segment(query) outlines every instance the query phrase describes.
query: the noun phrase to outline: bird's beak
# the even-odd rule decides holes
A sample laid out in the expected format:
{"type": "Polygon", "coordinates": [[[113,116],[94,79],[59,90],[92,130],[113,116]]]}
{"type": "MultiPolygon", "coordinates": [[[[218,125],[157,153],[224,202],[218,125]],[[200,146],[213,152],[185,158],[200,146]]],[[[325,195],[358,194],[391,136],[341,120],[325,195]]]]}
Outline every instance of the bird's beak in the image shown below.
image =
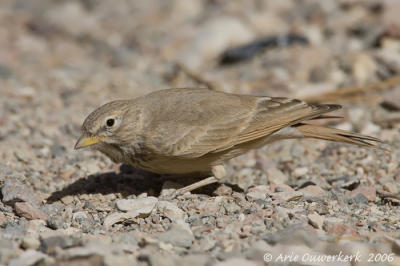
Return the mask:
{"type": "Polygon", "coordinates": [[[101,140],[97,137],[96,136],[86,137],[82,135],[78,140],[75,145],[74,149],[79,149],[94,145],[99,143],[100,141],[101,140]]]}

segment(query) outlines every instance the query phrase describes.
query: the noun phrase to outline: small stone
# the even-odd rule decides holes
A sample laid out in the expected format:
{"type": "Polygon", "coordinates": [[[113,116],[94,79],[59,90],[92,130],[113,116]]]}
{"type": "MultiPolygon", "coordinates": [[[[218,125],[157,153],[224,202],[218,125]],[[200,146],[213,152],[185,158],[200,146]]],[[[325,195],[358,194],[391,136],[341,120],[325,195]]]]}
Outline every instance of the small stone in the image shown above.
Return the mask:
{"type": "Polygon", "coordinates": [[[17,246],[16,246],[15,242],[11,241],[8,239],[6,239],[0,238],[0,264],[3,265],[7,265],[10,260],[11,259],[15,257],[16,255],[17,246]]]}
{"type": "Polygon", "coordinates": [[[175,246],[186,248],[192,247],[191,246],[194,240],[194,237],[192,233],[178,225],[173,225],[170,230],[167,231],[163,233],[158,236],[159,240],[164,242],[169,243],[175,246]]]}
{"type": "Polygon", "coordinates": [[[0,227],[2,227],[5,223],[7,220],[6,216],[1,212],[0,213],[0,227]]]}
{"type": "Polygon", "coordinates": [[[366,199],[367,197],[368,201],[372,202],[376,200],[376,190],[374,187],[364,186],[359,186],[359,187],[352,191],[350,197],[351,198],[353,198],[358,195],[356,194],[362,194],[366,199]]]}
{"type": "Polygon", "coordinates": [[[122,255],[106,254],[104,257],[104,265],[107,266],[131,266],[132,264],[132,260],[130,257],[122,255]]]}
{"type": "Polygon", "coordinates": [[[30,249],[24,252],[17,258],[11,260],[8,265],[11,266],[28,266],[35,265],[39,262],[47,258],[48,256],[45,254],[41,252],[30,249]]]}
{"type": "Polygon", "coordinates": [[[38,199],[32,191],[27,186],[23,184],[19,181],[12,178],[9,178],[5,180],[1,191],[3,196],[2,201],[5,203],[13,205],[15,202],[19,202],[21,201],[30,203],[33,206],[38,207],[40,203],[39,199],[38,199]]]}
{"type": "Polygon", "coordinates": [[[55,216],[50,216],[46,221],[48,227],[55,230],[60,229],[62,229],[64,226],[65,222],[62,216],[57,215],[55,216]]]}
{"type": "Polygon", "coordinates": [[[72,226],[79,228],[80,228],[85,232],[90,232],[94,227],[94,221],[91,215],[83,211],[79,211],[81,212],[77,212],[73,213],[72,220],[72,226]]]}
{"type": "Polygon", "coordinates": [[[43,251],[48,254],[53,252],[58,247],[62,249],[80,246],[82,245],[82,240],[79,238],[72,236],[66,235],[62,235],[60,236],[53,236],[41,239],[40,250],[43,251]]]}
{"type": "Polygon", "coordinates": [[[374,135],[380,132],[381,131],[381,127],[380,126],[375,124],[371,122],[368,122],[362,127],[361,132],[362,134],[369,135],[374,135]]]}
{"type": "Polygon", "coordinates": [[[358,231],[357,228],[341,223],[332,223],[325,221],[323,227],[324,230],[330,235],[335,235],[339,236],[348,235],[358,235],[358,231]]]}
{"type": "Polygon", "coordinates": [[[269,187],[265,185],[260,185],[255,187],[249,188],[246,194],[246,198],[250,201],[263,200],[265,200],[267,196],[267,192],[269,191],[269,187]]]}
{"type": "Polygon", "coordinates": [[[45,231],[49,230],[46,227],[46,222],[43,220],[30,220],[28,223],[27,232],[32,233],[36,233],[45,231]]]}
{"type": "Polygon", "coordinates": [[[162,196],[168,196],[173,194],[177,189],[182,188],[182,185],[178,183],[168,180],[163,183],[162,188],[160,194],[162,196]]]}
{"type": "Polygon", "coordinates": [[[66,205],[72,204],[74,200],[73,196],[69,195],[66,196],[62,198],[61,199],[62,203],[64,203],[66,205]]]}
{"type": "Polygon", "coordinates": [[[352,65],[352,69],[354,77],[358,85],[362,85],[369,81],[371,81],[371,78],[375,76],[375,73],[377,69],[377,65],[372,57],[367,53],[361,53],[356,55],[353,61],[352,65]]]}
{"type": "Polygon", "coordinates": [[[30,203],[26,202],[16,202],[15,205],[15,210],[18,216],[19,215],[20,217],[24,217],[30,220],[38,219],[45,220],[47,219],[47,214],[42,211],[39,209],[31,205],[30,203]]]}
{"type": "Polygon", "coordinates": [[[304,193],[302,194],[306,197],[314,198],[312,197],[320,197],[325,196],[326,192],[320,187],[316,185],[309,185],[299,190],[299,192],[304,193]]]}
{"type": "Polygon", "coordinates": [[[132,219],[133,219],[139,216],[140,214],[140,213],[133,211],[125,213],[113,213],[107,216],[104,220],[103,225],[104,225],[106,229],[108,229],[113,225],[117,223],[132,219]]]}
{"type": "MultiPolygon", "coordinates": [[[[399,191],[396,183],[392,182],[386,182],[383,184],[383,188],[384,190],[394,194],[398,193],[399,191]]],[[[1,221],[0,223],[1,226],[1,221]]],[[[0,219],[1,220],[1,216],[0,219]]]]}
{"type": "Polygon", "coordinates": [[[227,48],[233,45],[242,44],[253,39],[254,35],[252,31],[241,21],[235,17],[219,16],[216,18],[206,20],[205,24],[201,26],[200,30],[196,34],[193,39],[180,49],[180,59],[189,69],[194,70],[200,68],[205,61],[215,58],[227,48]]]}
{"type": "Polygon", "coordinates": [[[349,200],[349,203],[368,204],[369,201],[363,194],[359,193],[357,194],[349,200]]]}
{"type": "Polygon", "coordinates": [[[286,175],[281,171],[275,167],[271,167],[266,169],[266,174],[270,183],[277,184],[283,184],[287,182],[288,180],[288,176],[286,175]]]}
{"type": "Polygon", "coordinates": [[[274,192],[291,192],[296,191],[293,188],[286,184],[273,184],[270,186],[270,190],[274,192]]]}
{"type": "Polygon", "coordinates": [[[222,184],[212,193],[218,196],[228,196],[232,194],[232,188],[224,184],[222,184]]]}
{"type": "Polygon", "coordinates": [[[16,221],[10,220],[12,221],[6,222],[4,230],[1,230],[1,233],[2,237],[6,238],[21,239],[26,235],[28,226],[28,222],[25,218],[21,218],[16,221]]]}
{"type": "Polygon", "coordinates": [[[324,217],[316,213],[313,213],[308,215],[308,220],[309,224],[313,226],[314,228],[318,229],[322,229],[322,228],[324,221],[324,217]]]}
{"type": "Polygon", "coordinates": [[[162,215],[173,221],[181,220],[185,218],[185,212],[173,203],[166,201],[159,201],[157,205],[157,208],[158,210],[161,214],[162,215]]]}
{"type": "MultiPolygon", "coordinates": [[[[179,265],[177,262],[177,256],[173,254],[169,254],[169,256],[165,256],[161,253],[159,253],[153,250],[144,250],[143,252],[142,250],[138,256],[138,261],[143,262],[147,262],[146,264],[151,266],[155,265],[172,266],[179,265]]],[[[159,246],[167,246],[163,248],[165,249],[171,249],[170,244],[164,244],[163,242],[159,244],[161,245],[159,246]]]]}
{"type": "Polygon", "coordinates": [[[217,201],[202,201],[204,202],[200,202],[197,206],[197,208],[201,213],[208,214],[216,214],[219,210],[220,205],[219,204],[217,201]]]}
{"type": "Polygon", "coordinates": [[[387,91],[384,95],[384,100],[383,105],[388,109],[392,111],[399,111],[400,109],[400,86],[396,86],[393,90],[387,91]]]}
{"type": "Polygon", "coordinates": [[[187,255],[183,257],[180,258],[180,262],[182,262],[176,265],[184,266],[182,265],[198,266],[202,266],[211,265],[211,263],[209,263],[211,260],[209,256],[205,254],[190,254],[192,255],[187,255]]]}
{"type": "Polygon", "coordinates": [[[301,167],[294,169],[293,174],[293,176],[296,178],[298,178],[307,174],[308,172],[308,168],[306,167],[301,167]]]}
{"type": "Polygon", "coordinates": [[[144,197],[146,198],[128,199],[117,200],[116,203],[117,208],[122,211],[131,211],[139,213],[141,216],[146,217],[151,213],[155,206],[158,201],[158,199],[154,197],[144,197]]]}
{"type": "Polygon", "coordinates": [[[225,207],[226,213],[230,215],[235,214],[240,212],[241,208],[240,206],[233,202],[228,202],[226,203],[223,204],[224,209],[225,207]]]}
{"type": "Polygon", "coordinates": [[[29,236],[25,236],[23,239],[21,244],[22,248],[27,249],[33,249],[35,250],[39,248],[40,244],[40,242],[38,238],[31,235],[29,236]]]}
{"type": "Polygon", "coordinates": [[[56,216],[58,216],[61,211],[62,211],[65,206],[64,204],[60,203],[55,203],[51,204],[43,204],[45,205],[41,206],[41,210],[45,212],[49,217],[56,216]]]}
{"type": "Polygon", "coordinates": [[[303,196],[304,195],[300,192],[294,191],[285,191],[283,192],[274,193],[273,196],[273,197],[279,199],[284,202],[295,201],[296,201],[302,198],[303,196]]]}

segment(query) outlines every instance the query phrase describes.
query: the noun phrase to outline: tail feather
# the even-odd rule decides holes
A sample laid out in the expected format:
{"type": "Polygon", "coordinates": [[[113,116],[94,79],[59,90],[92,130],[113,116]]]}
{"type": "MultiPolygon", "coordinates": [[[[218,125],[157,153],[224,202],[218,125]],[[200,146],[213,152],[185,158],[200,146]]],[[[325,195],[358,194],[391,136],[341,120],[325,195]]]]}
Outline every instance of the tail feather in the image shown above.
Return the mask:
{"type": "Polygon", "coordinates": [[[298,130],[304,135],[304,137],[321,139],[326,140],[335,141],[353,144],[366,147],[382,149],[386,150],[387,149],[377,144],[380,143],[384,143],[380,139],[373,137],[351,132],[322,126],[300,123],[293,126],[298,130]]]}

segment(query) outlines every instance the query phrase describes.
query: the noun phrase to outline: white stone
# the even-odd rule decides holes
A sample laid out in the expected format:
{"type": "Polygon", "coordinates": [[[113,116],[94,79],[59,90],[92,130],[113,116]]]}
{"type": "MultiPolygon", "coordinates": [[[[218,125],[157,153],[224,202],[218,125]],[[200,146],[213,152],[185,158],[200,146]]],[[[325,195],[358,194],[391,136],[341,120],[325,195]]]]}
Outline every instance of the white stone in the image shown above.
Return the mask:
{"type": "Polygon", "coordinates": [[[116,203],[117,208],[122,211],[130,211],[137,212],[142,215],[148,215],[151,213],[155,206],[158,201],[158,199],[154,197],[144,197],[146,198],[129,199],[125,199],[117,200],[116,203]]]}
{"type": "Polygon", "coordinates": [[[159,201],[157,207],[159,212],[163,215],[170,219],[171,221],[175,221],[184,219],[185,217],[185,212],[179,208],[179,207],[172,203],[167,201],[159,201]]]}

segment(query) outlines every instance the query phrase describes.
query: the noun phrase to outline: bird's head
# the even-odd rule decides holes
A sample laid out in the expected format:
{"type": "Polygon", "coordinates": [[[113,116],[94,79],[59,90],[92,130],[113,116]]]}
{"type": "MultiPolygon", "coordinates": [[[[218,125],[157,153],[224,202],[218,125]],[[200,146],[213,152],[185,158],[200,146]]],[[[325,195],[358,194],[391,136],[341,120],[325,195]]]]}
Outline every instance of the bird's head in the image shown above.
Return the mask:
{"type": "Polygon", "coordinates": [[[85,120],[82,126],[82,133],[75,145],[75,149],[85,148],[91,146],[95,148],[102,144],[119,144],[124,134],[123,129],[123,125],[126,119],[126,115],[129,105],[129,101],[122,100],[118,100],[106,104],[98,108],[89,115],[85,120]]]}

